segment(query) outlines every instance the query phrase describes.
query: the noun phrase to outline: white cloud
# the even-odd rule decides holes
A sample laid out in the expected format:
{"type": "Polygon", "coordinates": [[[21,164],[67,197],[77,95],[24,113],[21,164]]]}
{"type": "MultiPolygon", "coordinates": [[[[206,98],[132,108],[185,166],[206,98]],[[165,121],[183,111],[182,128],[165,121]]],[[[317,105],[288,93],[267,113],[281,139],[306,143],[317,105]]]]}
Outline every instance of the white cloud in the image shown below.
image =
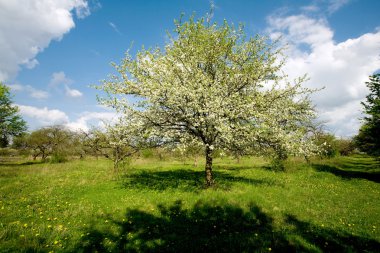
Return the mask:
{"type": "Polygon", "coordinates": [[[20,110],[21,116],[30,118],[34,120],[33,124],[35,128],[38,128],[46,126],[58,125],[62,125],[74,131],[88,131],[91,126],[100,127],[104,127],[104,122],[110,123],[114,122],[117,118],[117,114],[114,112],[84,112],[80,114],[76,120],[72,121],[70,119],[66,113],[60,110],[54,109],[50,109],[46,107],[40,108],[31,106],[23,105],[17,105],[20,110]]]}
{"type": "Polygon", "coordinates": [[[316,12],[320,10],[320,8],[316,5],[313,4],[309,5],[301,7],[302,12],[303,11],[310,12],[316,12]]]}
{"type": "Polygon", "coordinates": [[[307,13],[311,14],[316,13],[320,11],[326,13],[330,15],[334,14],[336,12],[344,6],[348,4],[352,0],[313,0],[309,5],[303,6],[300,7],[300,10],[307,13]]]}
{"type": "Polygon", "coordinates": [[[40,63],[35,59],[27,59],[23,61],[22,64],[23,65],[28,69],[32,69],[40,63]]]}
{"type": "Polygon", "coordinates": [[[72,3],[74,6],[75,13],[78,18],[82,19],[90,15],[91,14],[89,6],[87,1],[85,0],[74,0],[74,2],[72,3]]]}
{"type": "Polygon", "coordinates": [[[8,85],[13,91],[18,92],[26,92],[28,93],[30,97],[38,99],[45,99],[49,97],[49,93],[45,91],[36,89],[29,85],[13,84],[9,84],[11,85],[8,85]]]}
{"type": "Polygon", "coordinates": [[[45,91],[35,89],[30,86],[27,86],[27,87],[30,91],[30,95],[32,98],[41,99],[45,99],[49,97],[49,93],[45,91]]]}
{"type": "Polygon", "coordinates": [[[74,82],[72,81],[74,80],[69,79],[63,71],[59,71],[61,72],[54,72],[50,81],[49,84],[50,87],[56,87],[63,84],[64,85],[68,85],[74,82]]]}
{"type": "Polygon", "coordinates": [[[78,90],[74,89],[70,89],[68,86],[68,85],[65,86],[66,94],[67,96],[75,98],[77,97],[81,97],[83,94],[78,90]]]}
{"type": "MultiPolygon", "coordinates": [[[[66,96],[73,98],[83,97],[83,93],[76,89],[72,89],[69,85],[73,83],[73,80],[69,79],[63,71],[59,71],[61,72],[54,72],[51,79],[49,83],[49,87],[59,89],[61,85],[62,86],[64,87],[66,96]]],[[[40,99],[44,99],[49,97],[49,93],[45,91],[36,89],[29,85],[13,84],[9,85],[8,85],[13,91],[18,92],[28,92],[29,96],[33,98],[40,99]]]]}
{"type": "Polygon", "coordinates": [[[107,123],[113,122],[116,118],[116,113],[112,112],[83,112],[78,119],[72,122],[66,124],[67,127],[72,130],[76,131],[80,130],[87,131],[89,130],[91,126],[98,127],[104,127],[104,121],[109,122],[107,123]]]}
{"type": "Polygon", "coordinates": [[[340,8],[349,3],[350,0],[329,0],[328,3],[328,12],[331,14],[339,10],[340,8]]]}
{"type": "Polygon", "coordinates": [[[8,84],[7,86],[12,90],[16,92],[18,91],[22,91],[24,90],[24,86],[19,84],[8,84]]]}
{"type": "Polygon", "coordinates": [[[297,16],[277,17],[271,17],[268,19],[269,27],[268,31],[272,37],[282,35],[285,41],[289,43],[288,56],[288,60],[284,70],[292,79],[307,73],[310,78],[306,85],[313,88],[325,87],[325,89],[317,93],[313,98],[317,105],[317,109],[321,112],[321,118],[329,121],[326,124],[329,129],[333,129],[337,135],[346,136],[350,136],[356,134],[359,126],[360,109],[360,102],[368,92],[365,83],[369,76],[380,68],[380,31],[364,34],[358,38],[354,38],[338,43],[333,40],[334,33],[325,19],[313,19],[303,15],[295,15],[297,16]]]}
{"type": "Polygon", "coordinates": [[[49,86],[52,87],[58,88],[59,86],[63,85],[65,89],[65,92],[66,96],[75,98],[76,97],[81,97],[83,94],[79,90],[70,88],[69,85],[73,83],[73,80],[72,80],[66,76],[66,74],[62,71],[58,72],[54,72],[52,75],[52,77],[49,83],[49,86]]]}
{"type": "Polygon", "coordinates": [[[333,42],[333,32],[327,25],[327,21],[323,19],[315,20],[317,19],[312,19],[304,15],[294,15],[296,16],[280,17],[269,17],[268,22],[270,26],[268,30],[272,39],[278,38],[280,36],[284,37],[287,43],[290,43],[291,51],[292,54],[297,53],[303,53],[304,50],[302,50],[298,47],[301,45],[307,45],[313,49],[317,47],[321,48],[327,46],[333,42]]]}
{"type": "Polygon", "coordinates": [[[335,107],[328,110],[320,110],[320,118],[328,122],[328,131],[339,136],[351,136],[356,135],[359,128],[361,124],[358,119],[362,117],[361,113],[362,109],[360,104],[360,100],[353,100],[347,103],[346,103],[341,106],[335,107]]]}
{"type": "Polygon", "coordinates": [[[108,24],[110,25],[115,32],[121,35],[122,34],[118,28],[113,22],[109,22],[108,24]]]}
{"type": "Polygon", "coordinates": [[[59,110],[55,109],[48,109],[47,107],[39,108],[31,106],[23,105],[16,105],[20,108],[20,113],[24,116],[37,120],[38,124],[38,125],[43,126],[55,125],[60,124],[66,124],[70,121],[69,120],[68,116],[63,112],[59,110]]]}
{"type": "Polygon", "coordinates": [[[0,81],[9,80],[15,77],[21,66],[32,68],[38,64],[36,57],[38,53],[44,50],[52,40],[60,40],[64,34],[68,32],[75,26],[72,14],[73,10],[80,19],[90,14],[88,4],[86,0],[30,0],[26,1],[22,0],[0,0],[0,81]]]}

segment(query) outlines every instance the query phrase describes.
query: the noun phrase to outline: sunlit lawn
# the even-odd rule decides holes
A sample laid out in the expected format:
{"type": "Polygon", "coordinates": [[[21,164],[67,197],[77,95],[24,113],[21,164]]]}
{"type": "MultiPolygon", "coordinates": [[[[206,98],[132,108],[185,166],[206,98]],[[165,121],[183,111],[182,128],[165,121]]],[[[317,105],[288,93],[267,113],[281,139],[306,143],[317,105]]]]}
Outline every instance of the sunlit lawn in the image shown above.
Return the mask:
{"type": "Polygon", "coordinates": [[[361,156],[347,158],[343,157],[325,161],[314,160],[310,166],[301,160],[295,159],[287,163],[287,172],[274,172],[270,170],[266,161],[259,158],[245,158],[239,163],[231,159],[216,159],[214,166],[216,185],[213,189],[204,189],[204,174],[201,161],[195,168],[190,159],[186,162],[169,159],[162,161],[154,159],[136,159],[118,180],[111,170],[111,162],[101,159],[74,160],[63,164],[4,162],[0,164],[0,252],[25,251],[69,251],[74,252],[83,251],[176,252],[266,252],[270,251],[347,252],[374,252],[380,249],[380,165],[375,160],[361,156]]]}

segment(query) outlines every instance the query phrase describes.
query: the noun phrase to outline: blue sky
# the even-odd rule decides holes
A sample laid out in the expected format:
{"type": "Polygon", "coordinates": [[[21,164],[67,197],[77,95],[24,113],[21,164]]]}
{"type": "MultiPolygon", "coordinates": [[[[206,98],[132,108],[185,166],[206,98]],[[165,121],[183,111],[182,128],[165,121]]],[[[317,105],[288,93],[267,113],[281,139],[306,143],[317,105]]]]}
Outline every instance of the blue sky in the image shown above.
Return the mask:
{"type": "Polygon", "coordinates": [[[313,88],[326,87],[312,98],[320,115],[320,119],[325,122],[326,129],[339,136],[350,136],[355,135],[360,125],[361,109],[360,103],[368,92],[364,83],[369,76],[380,69],[380,19],[378,15],[380,0],[319,0],[311,1],[289,0],[247,1],[169,0],[130,1],[102,0],[58,0],[54,1],[42,0],[0,0],[0,80],[10,86],[14,95],[14,102],[19,106],[21,114],[28,123],[30,130],[49,125],[62,124],[74,129],[88,129],[91,125],[96,126],[103,120],[111,120],[114,116],[114,111],[97,105],[96,96],[99,92],[89,86],[107,78],[108,74],[113,73],[110,62],[119,62],[128,48],[132,45],[131,53],[135,54],[143,44],[146,48],[164,45],[168,41],[166,32],[174,29],[173,20],[179,18],[183,12],[185,21],[193,12],[198,17],[204,16],[210,11],[210,5],[214,6],[213,21],[220,23],[225,19],[234,24],[243,23],[247,34],[251,36],[258,33],[272,37],[283,36],[283,42],[288,44],[288,62],[284,69],[291,79],[308,73],[309,79],[305,86],[313,88]]]}

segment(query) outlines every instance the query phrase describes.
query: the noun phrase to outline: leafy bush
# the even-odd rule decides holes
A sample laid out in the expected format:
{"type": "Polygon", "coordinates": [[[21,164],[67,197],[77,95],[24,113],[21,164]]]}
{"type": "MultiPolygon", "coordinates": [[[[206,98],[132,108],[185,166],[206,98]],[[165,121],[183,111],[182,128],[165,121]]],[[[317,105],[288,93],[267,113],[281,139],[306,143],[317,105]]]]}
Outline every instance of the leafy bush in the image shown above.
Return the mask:
{"type": "Polygon", "coordinates": [[[68,161],[67,156],[61,153],[56,153],[52,154],[52,155],[49,160],[50,163],[63,163],[68,161]]]}
{"type": "Polygon", "coordinates": [[[336,143],[336,137],[333,135],[328,133],[324,133],[322,131],[321,133],[317,133],[315,136],[315,142],[320,148],[320,156],[324,158],[331,158],[335,157],[338,153],[338,149],[336,143]]]}
{"type": "Polygon", "coordinates": [[[341,156],[348,156],[354,153],[355,149],[355,146],[352,140],[348,139],[338,139],[340,140],[336,140],[336,144],[337,148],[338,151],[341,156]]]}
{"type": "Polygon", "coordinates": [[[18,155],[18,154],[17,150],[10,148],[0,148],[0,156],[5,156],[9,157],[10,156],[14,156],[18,155]]]}
{"type": "Polygon", "coordinates": [[[285,171],[285,160],[278,158],[280,157],[276,157],[272,159],[270,165],[270,169],[274,171],[285,171]]]}
{"type": "Polygon", "coordinates": [[[350,139],[343,139],[345,138],[338,139],[333,135],[328,133],[320,132],[315,135],[315,142],[320,148],[321,149],[320,156],[326,158],[332,158],[338,156],[338,155],[345,156],[351,155],[355,150],[354,142],[350,139]]]}

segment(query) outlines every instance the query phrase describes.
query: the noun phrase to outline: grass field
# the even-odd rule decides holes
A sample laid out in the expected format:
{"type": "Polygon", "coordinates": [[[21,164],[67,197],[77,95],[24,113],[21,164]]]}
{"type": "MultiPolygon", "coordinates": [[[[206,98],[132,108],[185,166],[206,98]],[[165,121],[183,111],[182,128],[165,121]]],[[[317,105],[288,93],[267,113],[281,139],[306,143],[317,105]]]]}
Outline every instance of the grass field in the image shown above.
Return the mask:
{"type": "Polygon", "coordinates": [[[380,163],[370,158],[358,156],[353,157],[342,157],[324,161],[316,160],[309,165],[298,159],[287,162],[286,172],[274,172],[269,169],[267,161],[257,158],[243,158],[240,163],[230,159],[216,159],[214,169],[217,185],[211,189],[204,189],[204,174],[202,166],[194,167],[189,159],[188,163],[172,160],[136,159],[119,179],[115,179],[109,161],[98,159],[75,160],[61,164],[35,163],[24,161],[3,161],[0,165],[0,252],[108,252],[270,252],[380,252],[380,163]]]}

